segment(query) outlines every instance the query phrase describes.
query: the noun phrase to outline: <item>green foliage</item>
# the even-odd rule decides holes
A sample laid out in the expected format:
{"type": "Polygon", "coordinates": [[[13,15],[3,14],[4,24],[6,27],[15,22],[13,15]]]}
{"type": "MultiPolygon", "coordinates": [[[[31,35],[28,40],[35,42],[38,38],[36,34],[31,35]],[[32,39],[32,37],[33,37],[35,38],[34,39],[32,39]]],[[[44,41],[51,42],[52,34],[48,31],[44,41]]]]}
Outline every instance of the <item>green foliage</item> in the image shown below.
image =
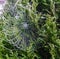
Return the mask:
{"type": "Polygon", "coordinates": [[[9,1],[11,0],[8,0],[8,4],[7,5],[9,6],[5,7],[8,9],[4,11],[6,12],[0,17],[0,59],[60,59],[60,55],[59,57],[60,53],[60,24],[59,19],[60,21],[59,17],[60,19],[60,9],[59,4],[60,6],[60,0],[21,0],[21,1],[19,0],[15,1],[17,0],[12,1],[14,0],[9,1]]]}

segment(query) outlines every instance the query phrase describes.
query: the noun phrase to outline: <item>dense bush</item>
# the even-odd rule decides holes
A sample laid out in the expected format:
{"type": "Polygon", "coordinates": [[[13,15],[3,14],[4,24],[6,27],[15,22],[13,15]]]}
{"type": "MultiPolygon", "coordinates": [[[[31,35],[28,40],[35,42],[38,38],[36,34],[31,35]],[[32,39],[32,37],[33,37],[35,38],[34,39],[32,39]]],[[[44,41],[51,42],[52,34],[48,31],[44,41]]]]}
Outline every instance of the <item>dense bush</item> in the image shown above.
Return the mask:
{"type": "Polygon", "coordinates": [[[0,15],[0,59],[60,59],[60,0],[7,0],[6,4],[3,9],[4,9],[4,11],[2,15],[0,15]]]}

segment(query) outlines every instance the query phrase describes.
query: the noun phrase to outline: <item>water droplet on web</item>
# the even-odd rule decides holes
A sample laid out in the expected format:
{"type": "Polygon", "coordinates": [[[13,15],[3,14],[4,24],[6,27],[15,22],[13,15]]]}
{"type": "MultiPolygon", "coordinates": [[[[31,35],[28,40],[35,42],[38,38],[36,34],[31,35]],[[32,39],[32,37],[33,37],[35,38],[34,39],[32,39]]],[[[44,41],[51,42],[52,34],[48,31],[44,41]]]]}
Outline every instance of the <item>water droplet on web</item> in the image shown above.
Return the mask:
{"type": "Polygon", "coordinates": [[[23,26],[26,30],[28,28],[28,24],[27,23],[23,23],[23,26]]]}

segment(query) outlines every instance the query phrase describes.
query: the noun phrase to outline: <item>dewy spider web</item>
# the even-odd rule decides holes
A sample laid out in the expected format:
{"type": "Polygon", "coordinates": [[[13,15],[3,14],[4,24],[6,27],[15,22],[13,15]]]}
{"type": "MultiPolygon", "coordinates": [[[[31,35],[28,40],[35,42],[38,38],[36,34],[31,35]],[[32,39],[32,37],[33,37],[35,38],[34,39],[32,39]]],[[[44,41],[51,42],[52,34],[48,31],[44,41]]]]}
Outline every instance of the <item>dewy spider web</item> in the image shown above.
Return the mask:
{"type": "MultiPolygon", "coordinates": [[[[18,9],[14,10],[13,11],[9,10],[7,11],[8,15],[7,16],[5,15],[6,16],[6,19],[4,20],[4,28],[3,28],[3,31],[4,31],[5,35],[7,37],[7,40],[6,41],[9,42],[9,44],[13,45],[16,49],[26,50],[28,46],[28,48],[32,39],[34,39],[34,38],[32,38],[31,32],[29,27],[31,27],[32,24],[28,18],[26,18],[26,9],[28,8],[26,6],[23,6],[21,7],[19,5],[20,9],[18,10],[18,9]],[[15,11],[17,12],[15,13],[15,11]],[[13,13],[13,16],[12,16],[13,13]],[[23,8],[23,7],[25,7],[23,8]],[[12,14],[11,13],[12,13],[12,14]]],[[[17,7],[17,3],[15,4],[13,6],[11,5],[12,7],[15,6],[15,9],[17,7]]],[[[11,7],[9,7],[9,9],[11,8],[12,9],[11,7]]],[[[10,6],[10,5],[9,5],[10,6]]]]}
{"type": "Polygon", "coordinates": [[[8,16],[8,19],[5,19],[4,22],[4,29],[3,30],[5,34],[7,37],[7,43],[8,41],[10,45],[11,44],[18,49],[25,50],[27,50],[25,49],[29,46],[30,42],[29,44],[31,36],[28,28],[29,28],[29,25],[27,21],[25,21],[25,15],[24,17],[25,13],[25,12],[20,11],[21,13],[20,14],[20,18],[18,19],[16,19],[13,17],[8,16]]]}

